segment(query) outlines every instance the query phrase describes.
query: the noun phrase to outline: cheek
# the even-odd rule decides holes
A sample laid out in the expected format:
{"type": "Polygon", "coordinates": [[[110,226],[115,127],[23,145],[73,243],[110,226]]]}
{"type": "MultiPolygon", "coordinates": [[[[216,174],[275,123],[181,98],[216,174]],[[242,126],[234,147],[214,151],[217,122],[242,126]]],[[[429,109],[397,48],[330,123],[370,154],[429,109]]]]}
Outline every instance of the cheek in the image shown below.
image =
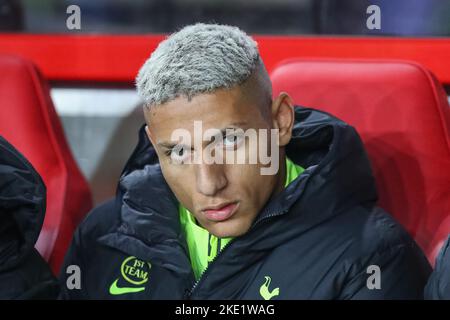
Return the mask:
{"type": "Polygon", "coordinates": [[[242,200],[247,200],[248,204],[252,206],[259,205],[266,200],[271,189],[272,189],[274,176],[262,175],[260,173],[261,166],[257,164],[251,165],[247,164],[245,165],[239,164],[237,165],[232,165],[228,174],[230,185],[234,193],[242,200]]]}
{"type": "Polygon", "coordinates": [[[184,172],[181,170],[176,168],[172,168],[171,164],[165,165],[161,164],[161,169],[164,177],[168,185],[178,200],[185,206],[191,207],[191,201],[190,201],[192,193],[190,189],[193,185],[192,181],[190,180],[188,172],[184,172]]]}
{"type": "Polygon", "coordinates": [[[271,194],[275,186],[276,182],[276,177],[273,175],[261,175],[258,170],[258,176],[254,178],[254,181],[256,181],[255,186],[255,193],[259,195],[259,203],[260,205],[264,205],[267,201],[271,194]]]}

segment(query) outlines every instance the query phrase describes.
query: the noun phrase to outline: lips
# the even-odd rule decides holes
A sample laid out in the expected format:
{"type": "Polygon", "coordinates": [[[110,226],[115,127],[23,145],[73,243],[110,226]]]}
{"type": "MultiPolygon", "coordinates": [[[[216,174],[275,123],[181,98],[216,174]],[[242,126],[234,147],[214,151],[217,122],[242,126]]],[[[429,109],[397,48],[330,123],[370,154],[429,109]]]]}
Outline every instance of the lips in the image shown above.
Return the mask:
{"type": "Polygon", "coordinates": [[[237,202],[233,202],[231,203],[219,204],[219,205],[206,208],[202,210],[203,213],[207,219],[216,222],[224,221],[232,217],[235,212],[236,212],[239,205],[239,203],[237,202]]]}

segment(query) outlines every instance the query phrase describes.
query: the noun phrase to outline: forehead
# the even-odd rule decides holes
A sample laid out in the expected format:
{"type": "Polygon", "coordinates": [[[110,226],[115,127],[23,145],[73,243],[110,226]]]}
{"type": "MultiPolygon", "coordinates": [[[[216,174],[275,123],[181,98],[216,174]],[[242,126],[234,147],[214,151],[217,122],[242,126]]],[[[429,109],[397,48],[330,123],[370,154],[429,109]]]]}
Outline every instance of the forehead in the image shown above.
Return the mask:
{"type": "Polygon", "coordinates": [[[194,121],[200,121],[204,130],[212,128],[221,129],[233,123],[246,123],[248,128],[260,128],[264,122],[261,112],[261,107],[255,99],[251,99],[251,95],[247,95],[238,88],[218,90],[210,94],[201,94],[194,97],[189,101],[186,97],[182,97],[172,100],[165,104],[146,111],[146,119],[149,124],[149,129],[157,140],[169,138],[174,130],[179,129],[183,129],[194,132],[194,121]]]}

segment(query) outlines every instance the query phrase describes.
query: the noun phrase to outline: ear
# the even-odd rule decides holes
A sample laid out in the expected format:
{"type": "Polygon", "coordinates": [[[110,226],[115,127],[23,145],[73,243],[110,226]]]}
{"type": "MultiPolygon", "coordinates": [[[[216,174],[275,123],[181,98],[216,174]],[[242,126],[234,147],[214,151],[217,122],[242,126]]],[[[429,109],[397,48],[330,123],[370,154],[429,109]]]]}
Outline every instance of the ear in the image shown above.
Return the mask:
{"type": "Polygon", "coordinates": [[[291,138],[292,134],[292,130],[294,123],[294,105],[292,100],[290,96],[285,92],[281,92],[277,98],[273,100],[272,107],[272,114],[273,128],[278,129],[279,131],[279,146],[286,146],[289,142],[291,138]]]}

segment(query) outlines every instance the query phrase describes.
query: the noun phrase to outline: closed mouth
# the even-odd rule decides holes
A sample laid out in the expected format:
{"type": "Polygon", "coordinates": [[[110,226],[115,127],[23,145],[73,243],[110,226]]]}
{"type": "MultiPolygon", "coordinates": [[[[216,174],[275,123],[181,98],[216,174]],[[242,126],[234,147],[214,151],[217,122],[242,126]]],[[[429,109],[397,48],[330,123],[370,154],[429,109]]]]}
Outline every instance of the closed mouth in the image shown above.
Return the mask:
{"type": "Polygon", "coordinates": [[[224,203],[213,206],[207,207],[202,210],[202,212],[207,219],[213,221],[217,222],[224,221],[232,217],[237,210],[239,206],[239,201],[236,201],[232,202],[224,203]]]}

